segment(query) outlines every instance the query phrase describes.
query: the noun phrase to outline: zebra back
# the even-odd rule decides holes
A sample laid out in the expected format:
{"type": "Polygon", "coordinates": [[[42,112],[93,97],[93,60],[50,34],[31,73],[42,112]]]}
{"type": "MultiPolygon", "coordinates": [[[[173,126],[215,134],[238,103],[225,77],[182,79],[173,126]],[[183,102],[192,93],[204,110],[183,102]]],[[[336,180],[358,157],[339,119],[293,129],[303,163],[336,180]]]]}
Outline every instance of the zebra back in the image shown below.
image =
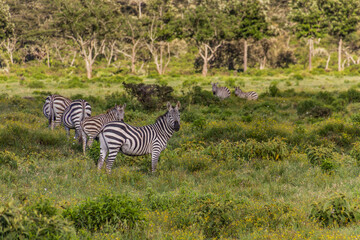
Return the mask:
{"type": "Polygon", "coordinates": [[[230,97],[231,93],[229,89],[226,87],[220,87],[219,88],[218,83],[211,83],[212,85],[212,90],[214,95],[218,97],[222,100],[226,98],[230,97]]]}
{"type": "Polygon", "coordinates": [[[49,120],[49,124],[50,126],[52,122],[56,125],[59,125],[61,121],[61,117],[66,107],[70,105],[71,104],[71,100],[63,96],[54,94],[47,97],[43,106],[43,113],[45,117],[49,120]]]}
{"type": "Polygon", "coordinates": [[[65,110],[62,116],[61,122],[65,125],[64,126],[70,129],[80,129],[80,122],[84,120],[87,117],[91,116],[91,108],[90,104],[86,101],[81,99],[77,100],[74,100],[65,110]]]}
{"type": "Polygon", "coordinates": [[[95,138],[99,133],[103,126],[107,123],[113,121],[123,121],[124,117],[124,112],[126,105],[125,103],[123,106],[119,105],[115,105],[115,107],[111,109],[107,110],[107,113],[94,116],[86,118],[81,122],[81,128],[84,133],[88,136],[92,138],[95,138]]]}
{"type": "Polygon", "coordinates": [[[258,94],[255,92],[254,91],[244,92],[238,87],[235,87],[235,95],[239,97],[239,98],[243,98],[249,100],[257,100],[258,98],[258,94]]]}

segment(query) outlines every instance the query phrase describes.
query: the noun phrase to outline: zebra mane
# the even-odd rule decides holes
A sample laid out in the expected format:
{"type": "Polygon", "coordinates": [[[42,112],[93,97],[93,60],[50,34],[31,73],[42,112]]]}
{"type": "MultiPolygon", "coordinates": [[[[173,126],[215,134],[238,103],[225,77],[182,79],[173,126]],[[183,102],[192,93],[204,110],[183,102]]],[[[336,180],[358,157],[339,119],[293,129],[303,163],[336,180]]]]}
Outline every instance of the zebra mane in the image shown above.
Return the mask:
{"type": "Polygon", "coordinates": [[[156,121],[157,122],[159,120],[164,118],[168,113],[168,111],[166,112],[162,115],[157,118],[156,121]]]}

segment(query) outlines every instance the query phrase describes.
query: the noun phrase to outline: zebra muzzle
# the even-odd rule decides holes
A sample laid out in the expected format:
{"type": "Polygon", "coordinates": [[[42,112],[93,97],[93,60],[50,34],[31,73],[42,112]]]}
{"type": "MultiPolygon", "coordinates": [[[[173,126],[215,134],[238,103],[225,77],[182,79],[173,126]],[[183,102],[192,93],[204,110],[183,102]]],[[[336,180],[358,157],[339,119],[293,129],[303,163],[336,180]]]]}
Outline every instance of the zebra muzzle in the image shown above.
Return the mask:
{"type": "Polygon", "coordinates": [[[174,124],[174,129],[175,131],[179,131],[180,127],[180,125],[178,121],[175,121],[174,124]]]}

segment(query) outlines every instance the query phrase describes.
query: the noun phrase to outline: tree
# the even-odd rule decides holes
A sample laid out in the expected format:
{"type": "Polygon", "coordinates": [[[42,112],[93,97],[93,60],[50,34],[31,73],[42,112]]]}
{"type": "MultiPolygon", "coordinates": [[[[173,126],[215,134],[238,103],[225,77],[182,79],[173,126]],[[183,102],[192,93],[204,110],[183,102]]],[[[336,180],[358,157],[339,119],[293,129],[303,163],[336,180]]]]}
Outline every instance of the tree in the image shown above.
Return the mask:
{"type": "Polygon", "coordinates": [[[0,0],[0,46],[4,47],[10,54],[10,62],[13,63],[13,54],[12,54],[14,49],[12,40],[10,42],[11,37],[13,34],[14,26],[11,20],[10,8],[9,7],[3,0],[0,0]]]}
{"type": "Polygon", "coordinates": [[[119,25],[119,16],[120,14],[117,9],[112,3],[111,1],[93,0],[58,0],[58,13],[56,17],[56,24],[61,34],[67,38],[72,39],[77,46],[81,55],[84,60],[88,79],[92,78],[92,73],[93,65],[98,55],[103,52],[103,50],[106,45],[107,37],[112,33],[118,31],[119,25]]]}
{"type": "Polygon", "coordinates": [[[144,21],[147,31],[145,35],[145,44],[150,52],[153,58],[157,71],[160,75],[164,74],[170,61],[171,57],[171,47],[170,42],[179,36],[179,25],[175,15],[172,10],[171,5],[169,0],[165,1],[161,0],[155,0],[149,1],[147,17],[144,21]]]}
{"type": "Polygon", "coordinates": [[[194,41],[198,49],[200,55],[203,61],[202,74],[203,76],[207,76],[209,61],[213,59],[214,55],[219,47],[222,45],[222,42],[226,37],[228,26],[227,21],[226,14],[223,7],[218,2],[214,1],[204,1],[198,6],[194,8],[189,8],[187,12],[186,12],[184,28],[184,37],[190,41],[194,41]]]}
{"type": "Polygon", "coordinates": [[[314,54],[314,39],[323,37],[325,26],[325,20],[322,12],[319,8],[316,0],[293,0],[292,15],[292,19],[296,24],[294,27],[295,32],[295,36],[299,39],[304,38],[308,39],[309,51],[309,70],[313,69],[312,68],[312,57],[314,54]]]}
{"type": "Polygon", "coordinates": [[[247,0],[239,2],[238,1],[232,2],[228,5],[227,10],[230,19],[229,23],[231,27],[231,38],[237,41],[243,40],[244,48],[244,54],[243,58],[244,64],[244,73],[247,69],[248,49],[248,40],[250,39],[259,40],[271,34],[268,28],[268,24],[265,18],[264,10],[263,6],[261,2],[257,0],[247,0]]]}
{"type": "Polygon", "coordinates": [[[334,37],[338,40],[338,71],[342,71],[342,49],[343,39],[353,32],[355,32],[359,23],[360,7],[360,2],[357,0],[317,0],[319,8],[324,13],[326,20],[328,24],[327,33],[334,37]]]}

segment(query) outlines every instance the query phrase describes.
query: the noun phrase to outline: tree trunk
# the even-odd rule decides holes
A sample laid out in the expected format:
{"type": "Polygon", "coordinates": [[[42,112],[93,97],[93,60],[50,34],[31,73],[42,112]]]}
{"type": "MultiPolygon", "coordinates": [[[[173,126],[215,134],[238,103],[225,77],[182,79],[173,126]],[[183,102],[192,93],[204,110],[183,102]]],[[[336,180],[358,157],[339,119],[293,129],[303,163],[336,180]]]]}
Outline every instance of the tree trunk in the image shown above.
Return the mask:
{"type": "Polygon", "coordinates": [[[342,57],[341,59],[342,44],[342,39],[341,37],[339,41],[338,52],[338,71],[342,71],[341,61],[342,57]]]}
{"type": "Polygon", "coordinates": [[[86,66],[87,78],[90,79],[92,78],[92,64],[87,60],[85,60],[86,64],[86,66]]]}
{"type": "Polygon", "coordinates": [[[266,63],[266,56],[265,56],[261,59],[260,60],[260,70],[261,70],[265,69],[266,63]]]}
{"type": "Polygon", "coordinates": [[[203,62],[202,76],[205,76],[203,77],[207,76],[208,70],[208,54],[207,45],[205,45],[204,51],[204,55],[203,59],[204,63],[203,62]]]}
{"type": "Polygon", "coordinates": [[[244,45],[244,60],[243,58],[244,64],[244,72],[248,71],[247,70],[247,62],[248,48],[247,41],[245,38],[244,45]]]}
{"type": "Polygon", "coordinates": [[[312,52],[313,48],[313,40],[311,37],[309,40],[309,71],[313,70],[312,69],[312,60],[313,50],[312,52]]]}

